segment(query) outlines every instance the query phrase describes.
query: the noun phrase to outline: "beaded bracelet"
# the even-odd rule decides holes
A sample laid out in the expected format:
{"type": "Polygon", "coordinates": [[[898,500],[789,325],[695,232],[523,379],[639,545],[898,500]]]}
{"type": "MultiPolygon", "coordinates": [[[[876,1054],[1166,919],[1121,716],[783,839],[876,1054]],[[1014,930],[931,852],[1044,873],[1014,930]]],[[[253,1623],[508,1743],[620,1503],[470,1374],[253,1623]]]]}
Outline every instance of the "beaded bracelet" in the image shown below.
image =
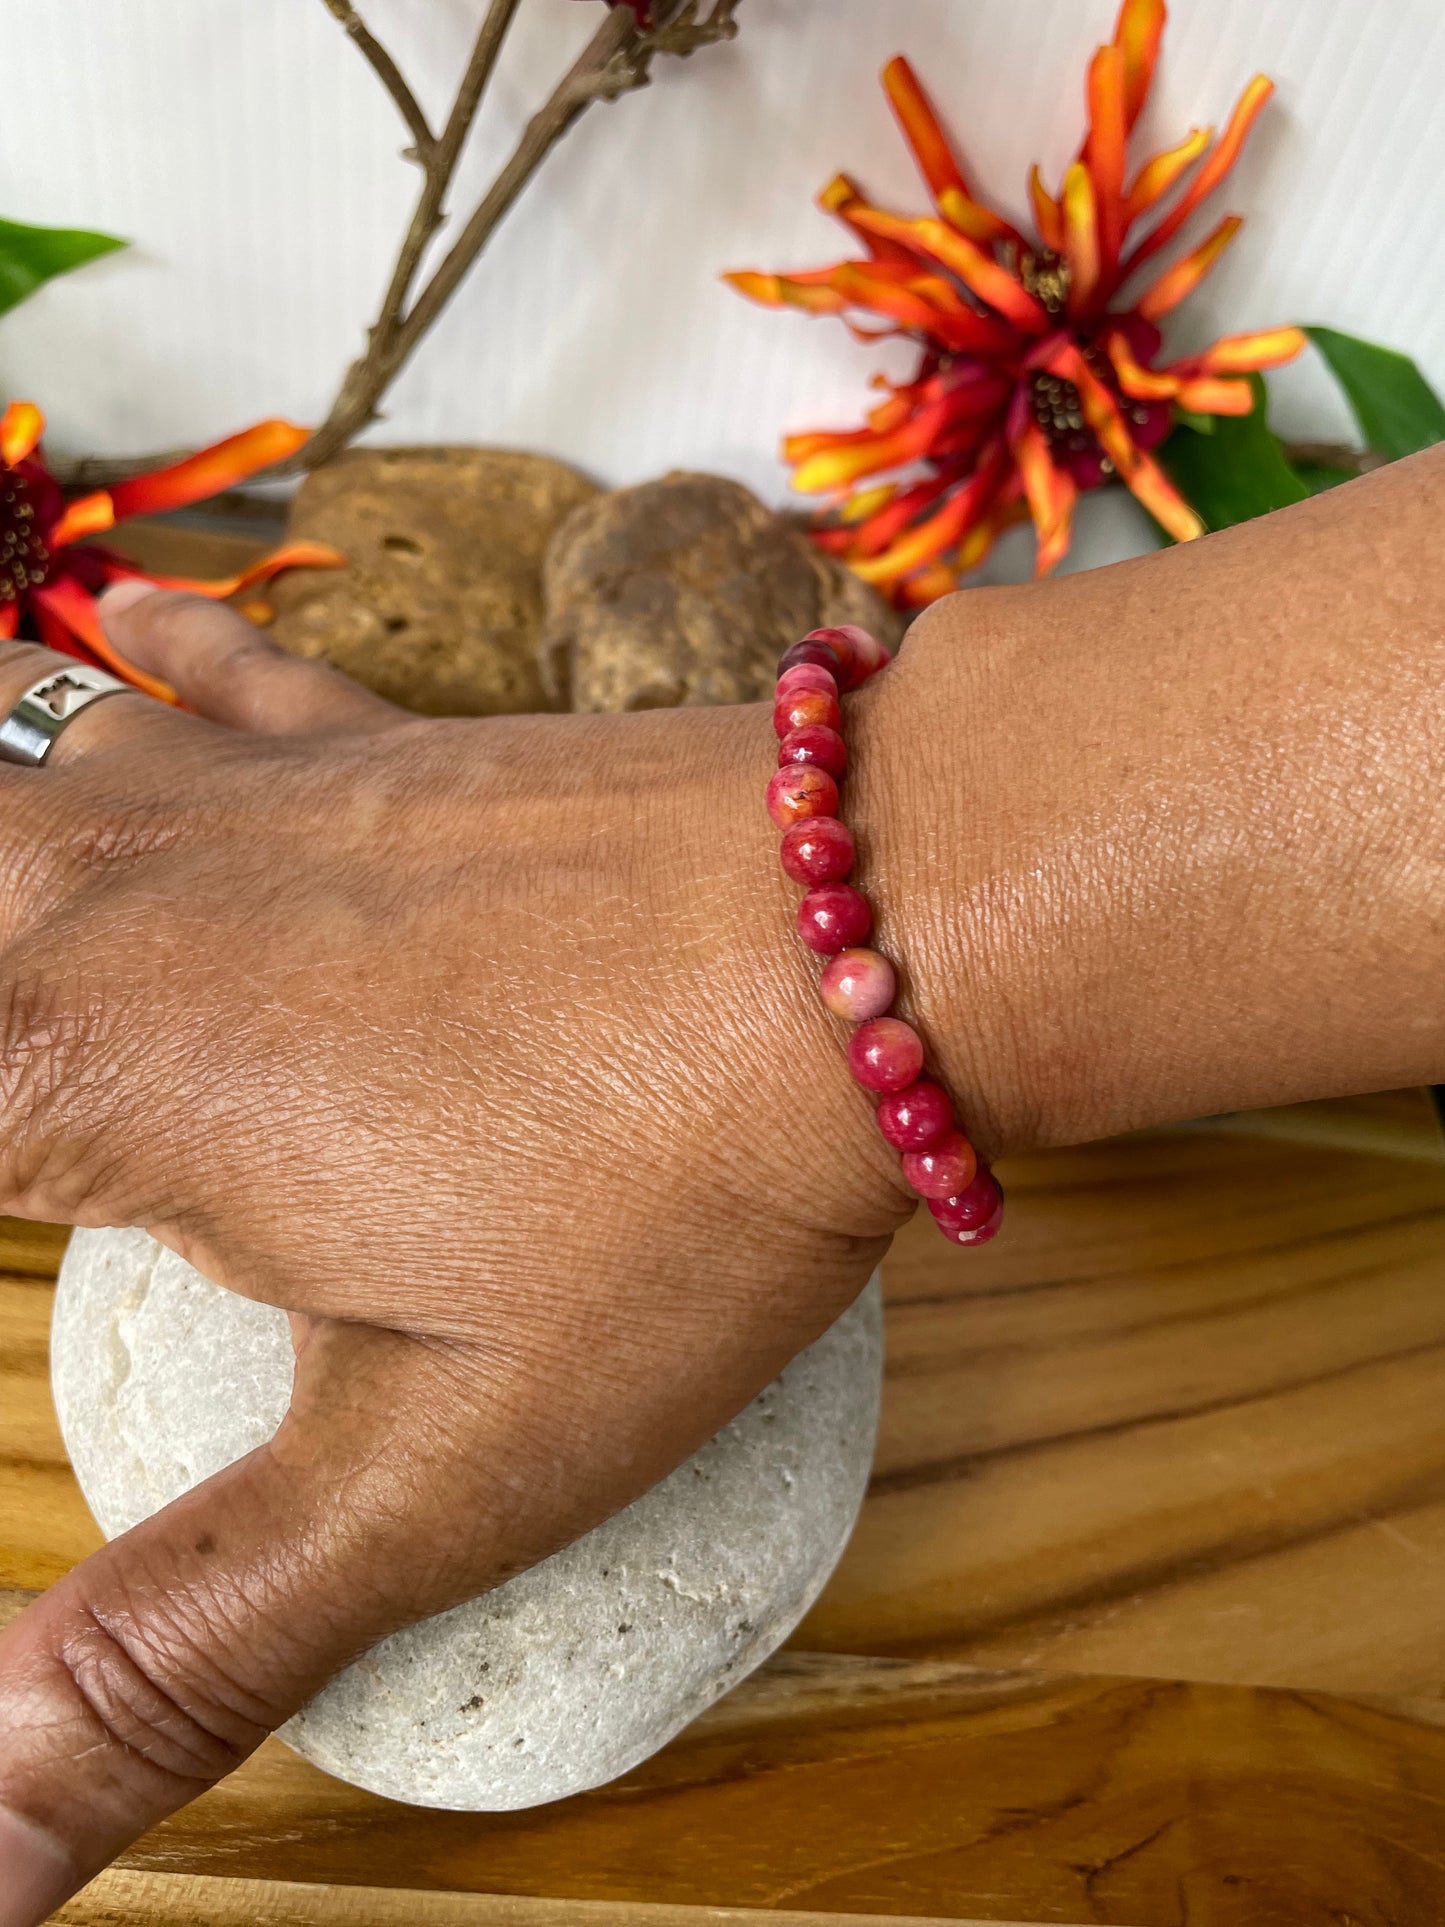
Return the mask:
{"type": "Polygon", "coordinates": [[[781,655],[774,699],[774,729],[780,740],[777,772],[767,784],[767,808],[783,833],[779,860],[788,876],[807,887],[797,912],[798,933],[811,949],[828,957],[820,982],[821,1000],[830,1011],[856,1025],[847,1052],[850,1072],[858,1083],[881,1097],[876,1116],[883,1135],[901,1154],[906,1182],[923,1198],[944,1235],[960,1246],[982,1245],[996,1235],[1003,1215],[1003,1190],[958,1126],[951,1100],[939,1083],[922,1076],[925,1048],[909,1023],[889,1013],[896,995],[896,972],[887,957],[867,944],[874,918],[866,896],[847,881],[856,859],[852,836],[838,816],[839,788],[847,766],[839,694],[865,681],[891,660],[885,647],[860,627],[844,626],[816,629],[781,655]]]}

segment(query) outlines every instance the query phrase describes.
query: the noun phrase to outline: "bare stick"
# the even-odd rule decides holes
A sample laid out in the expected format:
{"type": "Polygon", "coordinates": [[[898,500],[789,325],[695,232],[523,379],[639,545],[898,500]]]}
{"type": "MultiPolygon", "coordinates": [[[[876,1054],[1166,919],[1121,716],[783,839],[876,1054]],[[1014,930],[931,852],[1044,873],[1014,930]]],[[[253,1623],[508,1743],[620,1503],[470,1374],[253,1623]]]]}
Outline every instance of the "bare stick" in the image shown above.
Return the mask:
{"type": "MultiPolygon", "coordinates": [[[[422,186],[377,316],[368,331],[365,351],[348,369],[328,416],[295,456],[266,472],[268,479],[310,469],[335,455],[376,418],[380,399],[457,288],[528,182],[563,135],[595,100],[609,100],[647,83],[656,54],[681,55],[734,36],[736,0],[713,0],[705,15],[702,0],[688,0],[658,9],[662,17],[641,29],[630,5],[613,6],[583,51],[525,127],[515,149],[409,309],[408,303],[426,246],[444,220],[444,202],[506,34],[521,0],[491,0],[442,132],[433,136],[404,78],[346,0],[322,0],[364,52],[418,138],[411,155],[423,168],[422,186]]],[[[114,461],[93,457],[55,469],[66,486],[101,487],[152,467],[153,457],[114,461]]]]}
{"type": "Polygon", "coordinates": [[[322,0],[328,10],[341,24],[375,72],[410,130],[414,145],[407,155],[424,166],[435,141],[428,123],[414,94],[390,55],[370,32],[349,0],[322,0]]]}

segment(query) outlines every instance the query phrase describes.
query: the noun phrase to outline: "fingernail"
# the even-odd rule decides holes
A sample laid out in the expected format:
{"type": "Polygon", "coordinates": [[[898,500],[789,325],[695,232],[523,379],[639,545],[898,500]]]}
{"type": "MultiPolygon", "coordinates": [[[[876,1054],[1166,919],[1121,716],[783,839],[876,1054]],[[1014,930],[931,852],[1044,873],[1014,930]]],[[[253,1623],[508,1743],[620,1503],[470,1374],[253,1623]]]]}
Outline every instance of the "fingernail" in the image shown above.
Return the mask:
{"type": "Polygon", "coordinates": [[[67,1855],[52,1836],[7,1808],[0,1807],[0,1927],[37,1927],[72,1894],[78,1882],[67,1855]]]}
{"type": "Polygon", "coordinates": [[[159,586],[142,578],[126,578],[108,586],[97,599],[102,615],[116,615],[122,613],[144,598],[159,593],[159,586]]]}

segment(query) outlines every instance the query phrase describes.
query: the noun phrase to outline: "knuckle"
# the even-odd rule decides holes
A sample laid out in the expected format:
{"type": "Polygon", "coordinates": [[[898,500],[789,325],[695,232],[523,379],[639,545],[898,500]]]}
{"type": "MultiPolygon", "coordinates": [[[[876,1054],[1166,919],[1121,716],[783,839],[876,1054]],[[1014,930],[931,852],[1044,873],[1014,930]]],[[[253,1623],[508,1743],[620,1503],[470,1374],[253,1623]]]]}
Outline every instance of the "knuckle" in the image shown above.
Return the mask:
{"type": "Polygon", "coordinates": [[[54,1655],[76,1699],[108,1739],[170,1778],[194,1785],[211,1785],[234,1769],[269,1730],[269,1723],[235,1701],[211,1668],[202,1663],[188,1628],[162,1603],[151,1599],[145,1623],[118,1601],[103,1610],[92,1605],[67,1622],[54,1655]]]}
{"type": "Polygon", "coordinates": [[[64,976],[12,958],[0,964],[0,1198],[13,1208],[45,1208],[62,1212],[86,1189],[84,1134],[78,1129],[77,1104],[84,1081],[83,1065],[92,1064],[107,1027],[102,1003],[70,974],[64,976]]]}

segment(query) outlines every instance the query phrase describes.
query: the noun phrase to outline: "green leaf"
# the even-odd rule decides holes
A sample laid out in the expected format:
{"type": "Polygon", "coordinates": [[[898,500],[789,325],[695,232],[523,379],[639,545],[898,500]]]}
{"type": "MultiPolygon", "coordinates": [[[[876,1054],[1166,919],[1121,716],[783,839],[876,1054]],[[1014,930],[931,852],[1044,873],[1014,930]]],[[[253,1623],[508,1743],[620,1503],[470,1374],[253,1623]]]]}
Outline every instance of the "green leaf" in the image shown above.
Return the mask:
{"type": "Polygon", "coordinates": [[[1176,403],[1174,407],[1174,420],[1177,425],[1185,427],[1199,434],[1214,434],[1216,424],[1216,417],[1185,408],[1176,403]]]}
{"type": "Polygon", "coordinates": [[[0,220],[0,315],[18,304],[51,278],[126,245],[124,241],[110,235],[82,230],[41,228],[0,220]]]}
{"type": "Polygon", "coordinates": [[[1367,446],[1393,461],[1445,439],[1445,407],[1408,356],[1326,327],[1310,326],[1305,331],[1344,390],[1367,446]]]}
{"type": "Polygon", "coordinates": [[[1296,459],[1291,465],[1308,493],[1313,495],[1355,478],[1360,471],[1356,468],[1344,468],[1330,464],[1303,461],[1296,459]]]}
{"type": "Polygon", "coordinates": [[[1157,457],[1171,480],[1212,531],[1225,528],[1306,498],[1310,491],[1286,459],[1280,441],[1267,426],[1265,387],[1260,375],[1249,377],[1255,398],[1251,414],[1240,417],[1217,417],[1212,436],[1176,429],[1161,446],[1157,457]]]}

